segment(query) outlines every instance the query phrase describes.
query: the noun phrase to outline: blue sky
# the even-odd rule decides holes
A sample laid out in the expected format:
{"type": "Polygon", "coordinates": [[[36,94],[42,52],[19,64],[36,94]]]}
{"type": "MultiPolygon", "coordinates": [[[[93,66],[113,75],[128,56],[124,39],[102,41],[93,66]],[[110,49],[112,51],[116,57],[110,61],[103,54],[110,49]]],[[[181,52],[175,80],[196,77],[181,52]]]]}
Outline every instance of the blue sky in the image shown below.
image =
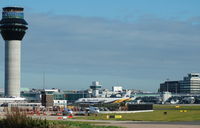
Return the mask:
{"type": "MultiPolygon", "coordinates": [[[[133,89],[140,89],[148,91],[157,91],[160,83],[169,78],[171,80],[179,80],[188,73],[193,72],[200,72],[200,61],[199,57],[200,45],[200,14],[200,0],[61,0],[57,1],[53,0],[0,0],[0,7],[11,6],[23,6],[25,9],[25,18],[29,24],[29,28],[22,44],[22,87],[37,88],[42,88],[43,72],[46,74],[46,88],[50,88],[55,87],[63,89],[86,89],[90,85],[92,81],[97,80],[101,82],[104,88],[110,88],[115,85],[121,85],[126,88],[133,89]]],[[[0,87],[3,88],[4,80],[4,42],[1,37],[0,44],[0,87]]]]}

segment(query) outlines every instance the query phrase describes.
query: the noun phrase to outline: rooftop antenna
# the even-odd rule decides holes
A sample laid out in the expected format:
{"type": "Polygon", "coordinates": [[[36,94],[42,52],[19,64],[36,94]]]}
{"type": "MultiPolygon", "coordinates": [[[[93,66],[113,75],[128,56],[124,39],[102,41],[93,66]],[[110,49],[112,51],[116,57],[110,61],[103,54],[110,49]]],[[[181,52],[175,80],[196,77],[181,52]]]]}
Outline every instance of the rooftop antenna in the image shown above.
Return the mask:
{"type": "Polygon", "coordinates": [[[13,3],[14,5],[13,0],[9,0],[9,4],[8,2],[9,6],[14,6],[13,3]]]}
{"type": "Polygon", "coordinates": [[[8,1],[9,6],[17,7],[19,6],[19,1],[20,0],[8,0],[9,2],[8,1]],[[18,6],[17,6],[17,5],[18,5],[18,6]]]}

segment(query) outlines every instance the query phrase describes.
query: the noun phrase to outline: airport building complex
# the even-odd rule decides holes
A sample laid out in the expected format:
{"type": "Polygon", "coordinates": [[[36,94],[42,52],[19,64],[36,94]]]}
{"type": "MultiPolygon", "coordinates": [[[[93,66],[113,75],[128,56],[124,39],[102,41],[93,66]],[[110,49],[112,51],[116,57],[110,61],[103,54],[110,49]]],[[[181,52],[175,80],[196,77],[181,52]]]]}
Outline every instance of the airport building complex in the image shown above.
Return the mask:
{"type": "Polygon", "coordinates": [[[183,80],[175,81],[165,81],[165,82],[160,84],[160,88],[159,91],[162,92],[180,93],[191,94],[200,94],[200,74],[198,73],[189,73],[188,76],[184,77],[183,80]]]}
{"type": "Polygon", "coordinates": [[[21,42],[28,28],[27,25],[28,25],[24,18],[23,8],[19,7],[3,7],[2,18],[0,21],[0,26],[1,34],[5,42],[5,87],[4,94],[0,94],[0,105],[6,106],[13,105],[21,105],[42,106],[48,108],[57,106],[65,108],[68,105],[79,104],[107,104],[114,103],[119,104],[123,102],[128,102],[131,104],[158,104],[170,102],[171,103],[200,103],[200,73],[189,73],[183,80],[177,81],[166,81],[160,84],[160,88],[158,93],[146,93],[139,90],[131,90],[125,89],[121,86],[113,86],[111,90],[102,88],[102,84],[98,81],[93,81],[89,88],[84,90],[63,90],[52,88],[54,89],[36,89],[26,90],[20,91],[20,79],[21,74],[20,70],[21,60],[21,42]]]}

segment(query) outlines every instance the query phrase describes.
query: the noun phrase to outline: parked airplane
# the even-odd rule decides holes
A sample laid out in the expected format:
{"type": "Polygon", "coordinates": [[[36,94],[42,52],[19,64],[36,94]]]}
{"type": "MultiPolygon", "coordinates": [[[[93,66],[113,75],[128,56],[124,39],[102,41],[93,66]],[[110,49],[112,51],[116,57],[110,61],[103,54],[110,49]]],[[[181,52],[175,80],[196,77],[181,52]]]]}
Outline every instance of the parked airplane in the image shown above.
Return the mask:
{"type": "Polygon", "coordinates": [[[108,98],[110,97],[106,98],[101,98],[103,97],[95,98],[81,98],[76,101],[76,103],[85,104],[90,104],[105,103],[120,103],[124,101],[130,100],[133,98],[130,98],[130,94],[127,94],[122,97],[120,98],[108,98]]]}

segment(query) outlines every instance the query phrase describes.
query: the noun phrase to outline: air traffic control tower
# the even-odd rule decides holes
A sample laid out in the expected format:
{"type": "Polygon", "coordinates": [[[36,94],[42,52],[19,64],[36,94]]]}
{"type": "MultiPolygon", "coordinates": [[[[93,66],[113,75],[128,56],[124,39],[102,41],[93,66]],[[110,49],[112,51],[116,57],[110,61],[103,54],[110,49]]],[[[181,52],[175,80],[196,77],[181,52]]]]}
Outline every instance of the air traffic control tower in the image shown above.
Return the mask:
{"type": "Polygon", "coordinates": [[[24,9],[20,7],[5,7],[4,9],[3,7],[2,18],[0,22],[0,31],[2,36],[5,41],[5,97],[20,97],[20,79],[21,75],[20,71],[21,55],[21,42],[25,34],[25,32],[28,28],[27,27],[28,24],[27,23],[24,19],[24,15],[23,11],[24,9]]]}

